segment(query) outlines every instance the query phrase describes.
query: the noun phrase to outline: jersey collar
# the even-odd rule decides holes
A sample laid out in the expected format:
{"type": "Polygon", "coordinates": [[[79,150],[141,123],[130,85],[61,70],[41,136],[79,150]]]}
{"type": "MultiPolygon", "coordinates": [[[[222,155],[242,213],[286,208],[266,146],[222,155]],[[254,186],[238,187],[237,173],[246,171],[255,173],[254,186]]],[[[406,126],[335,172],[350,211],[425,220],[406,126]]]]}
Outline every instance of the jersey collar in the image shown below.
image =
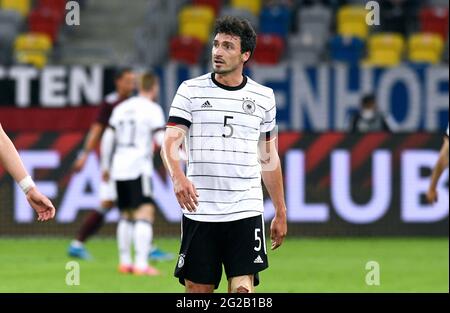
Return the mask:
{"type": "Polygon", "coordinates": [[[247,78],[244,74],[243,76],[243,80],[241,84],[237,86],[229,86],[222,84],[215,79],[215,74],[213,71],[211,74],[211,78],[214,84],[221,88],[226,90],[233,91],[239,90],[245,87],[247,83],[247,78]]]}

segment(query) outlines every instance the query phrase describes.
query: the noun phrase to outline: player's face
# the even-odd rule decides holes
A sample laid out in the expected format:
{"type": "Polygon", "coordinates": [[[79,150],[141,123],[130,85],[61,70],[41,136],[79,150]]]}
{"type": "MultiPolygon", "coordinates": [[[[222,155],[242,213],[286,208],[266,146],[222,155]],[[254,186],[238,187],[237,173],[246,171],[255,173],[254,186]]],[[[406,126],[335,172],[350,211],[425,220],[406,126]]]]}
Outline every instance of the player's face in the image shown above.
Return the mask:
{"type": "Polygon", "coordinates": [[[132,72],[126,72],[116,81],[116,85],[117,91],[120,95],[124,96],[128,96],[132,94],[132,93],[136,88],[136,77],[134,73],[132,72]]]}
{"type": "Polygon", "coordinates": [[[233,72],[242,67],[244,63],[248,58],[248,53],[241,53],[241,41],[239,37],[227,34],[220,33],[215,36],[213,43],[212,54],[212,59],[213,69],[215,73],[220,74],[225,74],[233,72]]]}

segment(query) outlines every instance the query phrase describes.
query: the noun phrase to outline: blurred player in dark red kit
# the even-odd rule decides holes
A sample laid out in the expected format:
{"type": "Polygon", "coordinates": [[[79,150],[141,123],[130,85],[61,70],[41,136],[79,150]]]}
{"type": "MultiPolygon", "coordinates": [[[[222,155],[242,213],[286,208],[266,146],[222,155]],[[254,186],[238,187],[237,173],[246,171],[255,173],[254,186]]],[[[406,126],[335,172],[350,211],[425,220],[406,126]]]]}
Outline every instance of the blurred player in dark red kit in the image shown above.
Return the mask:
{"type": "MultiPolygon", "coordinates": [[[[108,124],[109,119],[115,106],[130,97],[134,92],[136,88],[136,76],[131,68],[124,68],[117,71],[115,78],[115,91],[107,95],[103,103],[101,104],[99,112],[95,121],[92,125],[86,138],[83,149],[73,164],[73,168],[74,172],[78,172],[84,167],[90,152],[95,150],[98,146],[104,131],[108,124]]],[[[70,256],[85,259],[91,258],[84,246],[85,241],[98,230],[103,224],[105,215],[114,205],[116,198],[116,192],[113,183],[101,181],[100,190],[100,198],[101,202],[99,208],[90,212],[84,221],[75,239],[71,243],[68,252],[70,256]]]]}

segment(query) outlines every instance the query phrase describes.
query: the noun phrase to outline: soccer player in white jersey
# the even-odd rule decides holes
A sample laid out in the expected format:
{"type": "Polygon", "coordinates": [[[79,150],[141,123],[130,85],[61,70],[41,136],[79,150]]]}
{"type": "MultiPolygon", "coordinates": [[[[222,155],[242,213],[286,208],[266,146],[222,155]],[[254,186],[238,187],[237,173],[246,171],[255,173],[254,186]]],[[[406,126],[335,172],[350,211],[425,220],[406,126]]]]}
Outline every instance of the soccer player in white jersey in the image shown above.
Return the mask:
{"type": "Polygon", "coordinates": [[[101,143],[101,157],[103,176],[104,181],[112,177],[116,184],[118,206],[121,212],[121,219],[118,224],[117,231],[119,254],[119,271],[123,273],[133,273],[137,275],[159,275],[158,270],[148,264],[147,258],[150,251],[153,234],[154,206],[152,198],[151,181],[151,176],[153,172],[153,141],[161,146],[164,134],[164,128],[165,120],[163,112],[160,106],[152,101],[154,86],[157,82],[157,76],[150,74],[143,74],[141,78],[139,95],[123,102],[114,109],[101,143]],[[132,263],[131,250],[132,242],[135,250],[135,261],[132,263]]]}
{"type": "Polygon", "coordinates": [[[426,196],[429,203],[435,203],[438,199],[438,194],[436,189],[439,179],[444,171],[449,165],[449,127],[448,127],[445,135],[443,144],[441,148],[439,157],[437,162],[433,170],[431,181],[428,192],[427,192],[426,196]]]}
{"type": "Polygon", "coordinates": [[[55,208],[49,199],[39,192],[31,177],[27,172],[22,162],[18,153],[13,144],[5,132],[0,123],[0,163],[19,185],[23,191],[31,207],[35,210],[38,215],[38,221],[46,221],[55,217],[55,208]]]}
{"type": "Polygon", "coordinates": [[[248,21],[232,17],[225,17],[216,21],[212,51],[213,72],[182,82],[173,100],[161,153],[174,185],[174,191],[183,213],[181,249],[174,274],[185,287],[187,292],[212,292],[219,286],[223,264],[228,280],[228,292],[251,293],[259,282],[258,273],[268,267],[263,214],[263,193],[261,183],[261,177],[275,206],[275,216],[271,225],[272,250],[280,246],[287,232],[286,209],[284,198],[282,173],[274,136],[276,107],[273,90],[255,82],[243,74],[243,66],[250,58],[256,46],[256,34],[248,21]],[[184,141],[188,155],[186,176],[180,167],[178,146],[184,141]]]}

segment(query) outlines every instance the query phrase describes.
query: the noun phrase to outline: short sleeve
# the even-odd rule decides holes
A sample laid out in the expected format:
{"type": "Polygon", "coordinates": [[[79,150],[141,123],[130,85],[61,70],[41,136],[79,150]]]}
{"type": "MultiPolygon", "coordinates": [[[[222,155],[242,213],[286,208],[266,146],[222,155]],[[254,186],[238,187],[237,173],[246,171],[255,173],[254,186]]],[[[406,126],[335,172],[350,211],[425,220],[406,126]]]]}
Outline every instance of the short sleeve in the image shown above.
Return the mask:
{"type": "Polygon", "coordinates": [[[189,89],[186,83],[184,81],[179,87],[171,105],[169,113],[169,121],[168,125],[175,124],[183,124],[188,127],[189,127],[192,122],[191,102],[190,97],[189,89]]]}
{"type": "Polygon", "coordinates": [[[112,113],[113,107],[113,106],[109,104],[106,101],[101,104],[96,120],[96,122],[101,124],[102,125],[107,126],[112,113]]]}
{"type": "Polygon", "coordinates": [[[276,123],[276,105],[274,93],[272,91],[270,102],[266,111],[265,110],[264,119],[262,123],[261,122],[260,132],[263,133],[268,133],[274,130],[276,123]]]}

